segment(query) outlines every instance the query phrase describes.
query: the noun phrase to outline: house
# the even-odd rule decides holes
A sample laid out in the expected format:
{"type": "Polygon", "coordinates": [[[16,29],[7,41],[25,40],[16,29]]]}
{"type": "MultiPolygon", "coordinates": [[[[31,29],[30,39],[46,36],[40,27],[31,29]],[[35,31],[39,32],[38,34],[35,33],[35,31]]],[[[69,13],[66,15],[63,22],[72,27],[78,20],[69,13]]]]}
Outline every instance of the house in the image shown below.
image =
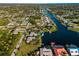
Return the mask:
{"type": "Polygon", "coordinates": [[[35,32],[31,32],[29,36],[37,36],[37,34],[35,32]]]}
{"type": "Polygon", "coordinates": [[[70,55],[75,56],[79,55],[79,49],[77,48],[69,48],[70,55]]]}
{"type": "Polygon", "coordinates": [[[13,33],[14,34],[18,34],[19,30],[18,28],[14,30],[13,33]]]}
{"type": "Polygon", "coordinates": [[[56,56],[68,56],[68,54],[64,47],[61,45],[54,45],[54,47],[52,47],[54,51],[56,56]]]}
{"type": "Polygon", "coordinates": [[[77,46],[73,45],[68,45],[67,48],[68,51],[71,56],[78,56],[79,54],[79,48],[77,46]]]}
{"type": "Polygon", "coordinates": [[[28,36],[26,40],[26,43],[30,43],[32,40],[36,40],[36,37],[34,36],[28,36]]]}
{"type": "Polygon", "coordinates": [[[29,37],[26,39],[26,43],[30,43],[32,40],[36,40],[36,37],[29,37]]]}
{"type": "Polygon", "coordinates": [[[49,18],[47,17],[45,17],[47,23],[50,23],[49,18]]]}
{"type": "Polygon", "coordinates": [[[48,49],[44,47],[45,48],[40,48],[40,56],[52,56],[53,54],[52,55],[52,50],[50,49],[48,49]]]}
{"type": "Polygon", "coordinates": [[[9,28],[13,28],[15,26],[15,22],[10,22],[12,23],[8,23],[6,27],[9,28]]]}
{"type": "Polygon", "coordinates": [[[26,42],[27,43],[28,43],[33,40],[32,39],[31,37],[27,37],[26,42]]]}

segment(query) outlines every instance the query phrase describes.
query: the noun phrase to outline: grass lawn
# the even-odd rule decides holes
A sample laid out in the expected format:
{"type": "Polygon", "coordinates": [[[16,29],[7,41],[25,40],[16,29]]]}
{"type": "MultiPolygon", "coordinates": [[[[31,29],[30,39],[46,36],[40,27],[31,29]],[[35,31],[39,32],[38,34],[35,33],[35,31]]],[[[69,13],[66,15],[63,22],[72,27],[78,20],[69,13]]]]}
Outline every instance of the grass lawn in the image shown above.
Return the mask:
{"type": "Polygon", "coordinates": [[[69,28],[68,30],[79,32],[79,28],[69,28]]]}
{"type": "Polygon", "coordinates": [[[18,56],[22,56],[26,55],[31,52],[38,49],[39,46],[40,48],[41,44],[41,38],[40,37],[35,41],[33,41],[28,44],[24,43],[26,42],[24,40],[21,45],[19,50],[17,51],[16,55],[18,56]]]}
{"type": "Polygon", "coordinates": [[[50,30],[50,32],[54,32],[58,29],[57,28],[54,24],[50,30]]]}
{"type": "Polygon", "coordinates": [[[9,20],[5,19],[0,19],[0,26],[3,26],[8,24],[9,22],[9,20]]]}
{"type": "Polygon", "coordinates": [[[0,53],[1,51],[0,55],[11,55],[12,52],[16,45],[22,34],[20,32],[17,36],[13,36],[12,33],[9,33],[10,30],[8,29],[4,30],[0,30],[0,53]]]}
{"type": "Polygon", "coordinates": [[[15,48],[18,42],[22,35],[22,33],[19,33],[16,38],[13,44],[11,45],[11,49],[10,49],[9,53],[11,56],[11,54],[15,48]]]}

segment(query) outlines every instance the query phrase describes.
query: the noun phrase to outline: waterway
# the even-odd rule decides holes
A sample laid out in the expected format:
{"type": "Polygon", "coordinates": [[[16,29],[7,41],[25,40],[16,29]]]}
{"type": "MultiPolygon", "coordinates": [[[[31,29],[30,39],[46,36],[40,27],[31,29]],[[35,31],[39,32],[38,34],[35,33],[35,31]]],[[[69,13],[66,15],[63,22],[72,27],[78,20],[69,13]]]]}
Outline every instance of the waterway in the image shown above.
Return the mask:
{"type": "Polygon", "coordinates": [[[55,32],[51,33],[45,32],[43,38],[42,36],[42,41],[44,44],[45,45],[49,44],[52,40],[53,41],[57,44],[65,45],[66,44],[74,44],[78,46],[79,48],[79,33],[78,32],[74,32],[67,29],[67,27],[63,26],[55,16],[57,16],[49,12],[47,12],[47,16],[49,16],[50,17],[53,22],[54,20],[54,22],[56,25],[58,30],[55,32]]]}

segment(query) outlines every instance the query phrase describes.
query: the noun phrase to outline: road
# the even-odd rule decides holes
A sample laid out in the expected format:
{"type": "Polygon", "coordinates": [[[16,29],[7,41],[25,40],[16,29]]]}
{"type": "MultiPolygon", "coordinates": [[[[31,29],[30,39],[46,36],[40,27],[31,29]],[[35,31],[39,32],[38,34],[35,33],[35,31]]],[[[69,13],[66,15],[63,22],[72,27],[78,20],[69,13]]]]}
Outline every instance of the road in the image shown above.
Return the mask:
{"type": "MultiPolygon", "coordinates": [[[[23,39],[25,35],[24,33],[26,33],[24,30],[23,34],[17,44],[11,55],[11,56],[15,56],[17,51],[20,46],[20,44],[21,44],[23,39]]],[[[29,26],[29,22],[26,27],[26,30],[29,26]]]]}
{"type": "Polygon", "coordinates": [[[17,44],[11,55],[11,56],[15,56],[15,54],[20,46],[21,43],[24,37],[24,34],[23,34],[17,44]]]}

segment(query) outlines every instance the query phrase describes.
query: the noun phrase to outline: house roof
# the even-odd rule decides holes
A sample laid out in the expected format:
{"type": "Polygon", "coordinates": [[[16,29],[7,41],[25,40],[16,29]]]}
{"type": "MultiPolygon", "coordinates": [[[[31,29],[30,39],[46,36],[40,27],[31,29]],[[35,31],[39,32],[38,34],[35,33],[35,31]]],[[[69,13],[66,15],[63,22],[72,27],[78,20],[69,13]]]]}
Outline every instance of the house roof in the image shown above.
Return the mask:
{"type": "Polygon", "coordinates": [[[65,53],[62,55],[68,55],[67,51],[63,48],[59,47],[61,48],[56,47],[58,48],[54,48],[55,55],[59,55],[58,56],[63,54],[61,53],[65,53]]]}

